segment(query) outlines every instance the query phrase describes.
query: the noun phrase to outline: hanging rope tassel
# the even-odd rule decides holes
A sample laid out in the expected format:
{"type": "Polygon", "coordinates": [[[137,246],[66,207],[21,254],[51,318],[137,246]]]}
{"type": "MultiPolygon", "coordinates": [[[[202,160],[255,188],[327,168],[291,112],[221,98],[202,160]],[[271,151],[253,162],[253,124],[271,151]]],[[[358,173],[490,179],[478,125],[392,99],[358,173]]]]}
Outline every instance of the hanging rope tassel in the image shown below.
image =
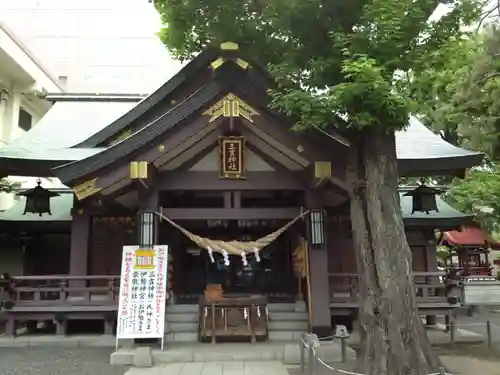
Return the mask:
{"type": "Polygon", "coordinates": [[[213,256],[213,252],[212,248],[208,247],[207,249],[209,254],[209,257],[212,263],[215,263],[215,260],[213,256]]]}
{"type": "Polygon", "coordinates": [[[229,255],[227,251],[223,250],[223,252],[224,264],[227,266],[231,265],[230,264],[229,255]]]}
{"type": "Polygon", "coordinates": [[[257,262],[260,262],[261,261],[259,253],[259,249],[258,248],[254,248],[254,254],[257,262]]]}

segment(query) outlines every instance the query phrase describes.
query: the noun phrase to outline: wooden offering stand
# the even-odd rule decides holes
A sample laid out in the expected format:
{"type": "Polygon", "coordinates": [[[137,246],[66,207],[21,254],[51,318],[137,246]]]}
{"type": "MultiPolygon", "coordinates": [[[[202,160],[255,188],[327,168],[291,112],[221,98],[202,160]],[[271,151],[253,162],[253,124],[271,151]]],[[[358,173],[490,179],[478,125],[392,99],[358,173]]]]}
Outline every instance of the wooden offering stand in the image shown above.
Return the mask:
{"type": "Polygon", "coordinates": [[[266,297],[258,295],[250,295],[232,296],[217,298],[209,298],[215,294],[214,292],[208,293],[199,299],[199,341],[215,343],[219,339],[226,341],[236,341],[249,338],[251,342],[266,340],[268,336],[268,331],[267,324],[268,320],[267,307],[267,301],[266,297]]]}

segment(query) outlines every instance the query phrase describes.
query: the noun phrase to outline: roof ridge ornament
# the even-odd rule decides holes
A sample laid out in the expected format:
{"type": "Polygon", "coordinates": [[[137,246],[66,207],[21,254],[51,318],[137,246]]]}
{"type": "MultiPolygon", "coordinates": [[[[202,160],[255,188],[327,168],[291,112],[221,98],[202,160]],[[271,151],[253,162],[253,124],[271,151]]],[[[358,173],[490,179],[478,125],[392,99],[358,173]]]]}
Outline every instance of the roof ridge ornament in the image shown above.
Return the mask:
{"type": "MultiPolygon", "coordinates": [[[[229,60],[230,61],[232,61],[237,65],[244,70],[246,70],[250,67],[251,67],[250,63],[243,59],[239,57],[231,57],[233,58],[229,58],[229,60]]],[[[218,58],[211,62],[210,64],[211,68],[215,71],[216,70],[226,63],[228,60],[227,58],[222,57],[218,57],[218,58]]]]}
{"type": "Polygon", "coordinates": [[[237,43],[228,41],[220,44],[220,49],[223,51],[238,51],[239,49],[239,47],[237,43]]]}
{"type": "Polygon", "coordinates": [[[209,123],[210,123],[222,116],[225,117],[240,117],[240,116],[253,123],[253,117],[260,114],[251,106],[234,94],[230,92],[215,104],[203,112],[203,115],[210,116],[209,123]]]}

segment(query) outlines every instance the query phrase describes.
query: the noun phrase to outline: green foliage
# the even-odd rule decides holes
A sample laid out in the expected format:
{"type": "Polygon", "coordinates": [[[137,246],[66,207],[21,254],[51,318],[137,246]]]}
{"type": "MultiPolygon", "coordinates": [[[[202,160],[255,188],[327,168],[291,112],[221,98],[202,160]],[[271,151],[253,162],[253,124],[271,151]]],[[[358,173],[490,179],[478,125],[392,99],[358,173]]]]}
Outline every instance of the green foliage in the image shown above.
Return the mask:
{"type": "Polygon", "coordinates": [[[431,124],[435,129],[443,132],[446,139],[454,144],[483,151],[487,154],[490,160],[500,160],[500,123],[499,119],[500,107],[500,32],[493,28],[488,28],[457,38],[452,38],[438,50],[431,54],[410,73],[406,75],[407,80],[400,87],[413,101],[414,111],[422,117],[427,124],[431,124]]]}
{"type": "Polygon", "coordinates": [[[4,192],[9,193],[13,191],[13,189],[17,187],[18,185],[18,183],[13,183],[4,178],[5,179],[0,179],[0,192],[4,192]]]}
{"type": "MultiPolygon", "coordinates": [[[[408,80],[401,85],[400,89],[406,92],[412,100],[416,112],[437,131],[441,131],[444,135],[445,139],[457,145],[485,152],[489,161],[500,162],[500,31],[495,28],[488,27],[457,38],[452,38],[438,50],[431,54],[409,74],[404,78],[408,80]]],[[[498,230],[500,223],[499,203],[500,199],[500,179],[498,163],[490,168],[474,172],[465,180],[457,180],[452,183],[452,190],[448,193],[450,203],[459,210],[466,212],[473,213],[480,224],[491,231],[498,230]]]]}
{"type": "Polygon", "coordinates": [[[484,170],[472,171],[465,180],[457,180],[452,184],[451,188],[447,193],[447,201],[460,211],[474,214],[477,221],[484,228],[492,232],[499,227],[500,223],[500,165],[496,164],[491,170],[484,170]]]}
{"type": "Polygon", "coordinates": [[[472,22],[479,14],[480,3],[474,0],[454,0],[454,10],[436,22],[428,22],[429,17],[440,3],[450,4],[448,0],[340,0],[327,2],[323,0],[233,0],[229,2],[221,0],[155,0],[155,4],[162,17],[164,27],[159,35],[176,57],[186,60],[210,45],[228,41],[237,42],[245,53],[259,63],[268,65],[280,86],[272,95],[274,107],[296,119],[298,128],[330,125],[338,113],[349,120],[335,124],[359,129],[371,126],[388,133],[405,127],[412,107],[404,90],[399,90],[401,77],[415,68],[421,72],[429,57],[452,39],[460,36],[459,26],[472,22]]]}
{"type": "Polygon", "coordinates": [[[437,50],[430,53],[414,67],[412,71],[406,72],[404,78],[400,82],[400,87],[413,101],[413,112],[418,114],[426,123],[433,126],[435,131],[443,131],[445,137],[450,143],[459,144],[464,140],[459,137],[459,127],[467,126],[470,120],[468,115],[458,104],[459,98],[464,82],[470,74],[472,64],[477,56],[477,44],[474,38],[462,36],[450,39],[437,50]]]}
{"type": "Polygon", "coordinates": [[[436,251],[436,253],[438,264],[443,265],[445,264],[450,255],[450,249],[446,246],[437,246],[436,251]]]}

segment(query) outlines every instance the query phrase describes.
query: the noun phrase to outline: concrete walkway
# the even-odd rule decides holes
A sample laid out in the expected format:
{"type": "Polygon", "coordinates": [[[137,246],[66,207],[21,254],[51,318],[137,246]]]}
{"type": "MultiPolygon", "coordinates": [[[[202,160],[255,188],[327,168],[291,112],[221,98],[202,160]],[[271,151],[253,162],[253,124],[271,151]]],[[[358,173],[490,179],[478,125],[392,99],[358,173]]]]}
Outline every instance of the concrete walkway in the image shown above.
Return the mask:
{"type": "Polygon", "coordinates": [[[130,368],[124,375],[214,375],[288,375],[288,371],[281,362],[276,361],[256,362],[248,361],[250,362],[202,362],[180,363],[171,363],[163,364],[149,368],[130,368]]]}

